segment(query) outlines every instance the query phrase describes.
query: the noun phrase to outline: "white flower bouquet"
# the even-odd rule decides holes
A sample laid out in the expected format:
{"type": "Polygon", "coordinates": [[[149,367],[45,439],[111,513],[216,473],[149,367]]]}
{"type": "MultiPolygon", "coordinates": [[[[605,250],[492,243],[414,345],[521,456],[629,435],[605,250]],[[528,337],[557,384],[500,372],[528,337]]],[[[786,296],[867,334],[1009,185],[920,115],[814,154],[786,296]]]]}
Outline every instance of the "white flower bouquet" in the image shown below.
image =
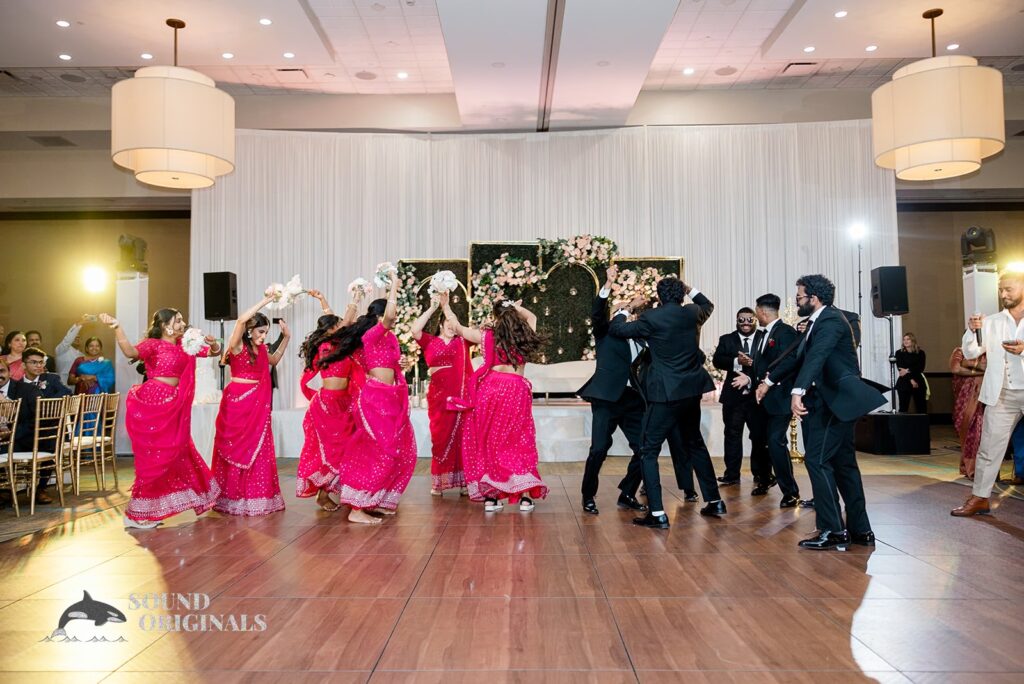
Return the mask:
{"type": "Polygon", "coordinates": [[[358,277],[349,284],[347,289],[350,295],[354,297],[357,291],[362,291],[364,295],[368,296],[373,293],[373,286],[365,279],[361,277],[358,277]]]}
{"type": "Polygon", "coordinates": [[[205,339],[205,335],[200,329],[193,327],[189,327],[184,333],[182,337],[182,347],[185,352],[192,356],[196,356],[204,349],[209,347],[205,339]]]}
{"type": "Polygon", "coordinates": [[[264,292],[265,296],[273,297],[274,301],[269,304],[267,308],[281,310],[289,306],[300,296],[307,293],[301,283],[300,275],[296,274],[286,284],[276,283],[271,283],[264,292]]]}
{"type": "Polygon", "coordinates": [[[392,277],[397,274],[397,268],[390,262],[383,262],[377,265],[373,279],[374,284],[379,288],[385,288],[390,286],[392,277]]]}
{"type": "Polygon", "coordinates": [[[458,282],[457,278],[453,272],[449,270],[443,270],[435,273],[430,280],[429,290],[430,294],[450,292],[454,291],[458,286],[458,282]]]}

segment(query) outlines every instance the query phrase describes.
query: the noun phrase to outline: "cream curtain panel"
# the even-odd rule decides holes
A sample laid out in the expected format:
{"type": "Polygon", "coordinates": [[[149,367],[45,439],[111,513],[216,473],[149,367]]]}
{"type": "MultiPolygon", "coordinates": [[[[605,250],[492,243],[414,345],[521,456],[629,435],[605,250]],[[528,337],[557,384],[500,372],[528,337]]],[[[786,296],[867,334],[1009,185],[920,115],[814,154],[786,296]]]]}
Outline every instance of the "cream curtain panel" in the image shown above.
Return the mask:
{"type": "MultiPolygon", "coordinates": [[[[872,163],[869,120],[778,125],[654,127],[556,133],[427,135],[237,131],[236,171],[192,195],[190,310],[193,321],[211,331],[215,325],[203,322],[203,272],[231,270],[238,275],[239,311],[258,301],[266,284],[300,273],[306,286],[323,289],[338,312],[345,308],[347,284],[357,276],[370,276],[377,262],[407,258],[467,257],[470,241],[528,240],[589,232],[612,237],[626,256],[683,256],[688,280],[707,294],[718,308],[703,330],[702,347],[711,349],[720,334],[733,330],[735,310],[769,291],[791,299],[799,274],[822,272],[837,284],[837,305],[857,311],[857,245],[849,236],[850,225],[863,222],[864,375],[888,383],[889,323],[870,316],[870,271],[874,266],[899,264],[894,177],[872,163]]],[[[320,308],[305,298],[283,313],[296,338],[279,370],[285,406],[301,405],[296,383],[301,369],[296,353],[302,337],[313,327],[320,308]]]]}

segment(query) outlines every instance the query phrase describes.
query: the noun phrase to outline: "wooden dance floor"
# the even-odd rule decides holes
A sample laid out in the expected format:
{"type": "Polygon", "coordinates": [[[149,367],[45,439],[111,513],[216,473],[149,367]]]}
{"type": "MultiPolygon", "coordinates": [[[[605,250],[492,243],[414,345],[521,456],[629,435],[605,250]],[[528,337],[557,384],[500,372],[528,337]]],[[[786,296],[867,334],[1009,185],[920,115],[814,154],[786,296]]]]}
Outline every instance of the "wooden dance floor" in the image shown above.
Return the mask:
{"type": "MultiPolygon", "coordinates": [[[[947,514],[970,491],[956,480],[955,457],[940,450],[924,459],[861,457],[878,548],[822,553],[799,551],[795,544],[815,528],[811,511],[779,511],[777,488],[767,498],[751,498],[749,482],[724,490],[730,514],[723,520],[706,520],[673,489],[667,502],[671,531],[632,528],[614,505],[614,485],[625,460],[610,459],[601,483],[600,517],[585,516],[578,507],[579,464],[541,464],[552,493],[531,515],[511,509],[492,515],[451,495],[432,499],[426,475],[416,475],[396,518],[377,528],[350,525],[341,513],[323,514],[309,501],[288,500],[288,511],[265,519],[185,516],[158,530],[125,533],[118,508],[98,506],[46,531],[0,544],[0,680],[90,682],[656,682],[1022,682],[1024,673],[1024,503],[1007,491],[994,518],[957,520],[947,514]],[[139,626],[154,613],[265,616],[266,631],[157,631],[139,626]],[[127,622],[100,626],[74,620],[67,629],[104,637],[104,641],[46,641],[62,613],[84,593],[125,613],[127,622]],[[199,592],[212,600],[203,610],[132,608],[130,595],[199,592]]],[[[283,476],[285,490],[294,489],[294,475],[283,476]]],[[[5,525],[14,519],[8,507],[0,520],[5,525]]]]}

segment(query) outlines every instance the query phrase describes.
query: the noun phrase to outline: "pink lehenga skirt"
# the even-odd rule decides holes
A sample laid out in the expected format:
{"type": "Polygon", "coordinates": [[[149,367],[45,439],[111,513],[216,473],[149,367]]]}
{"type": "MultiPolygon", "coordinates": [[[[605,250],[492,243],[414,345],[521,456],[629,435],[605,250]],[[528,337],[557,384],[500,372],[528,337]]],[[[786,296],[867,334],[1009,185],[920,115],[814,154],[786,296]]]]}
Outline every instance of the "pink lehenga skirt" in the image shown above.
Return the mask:
{"type": "Polygon", "coordinates": [[[523,496],[541,500],[547,495],[548,488],[541,479],[537,469],[538,457],[535,426],[532,411],[532,387],[528,380],[517,374],[492,370],[480,379],[475,391],[464,434],[463,462],[470,498],[475,501],[507,498],[514,504],[523,496]]]}
{"type": "Polygon", "coordinates": [[[355,509],[380,508],[394,510],[410,481],[415,468],[417,455],[415,437],[409,417],[408,389],[401,375],[393,386],[368,376],[353,406],[355,431],[346,446],[335,491],[339,494],[340,502],[355,509]]]}
{"type": "Polygon", "coordinates": [[[438,491],[466,487],[462,460],[462,435],[464,430],[465,416],[463,412],[451,410],[447,403],[450,397],[465,399],[463,389],[468,380],[460,376],[460,369],[448,368],[437,371],[432,375],[427,395],[429,425],[432,444],[431,474],[432,488],[438,491]]]}
{"type": "Polygon", "coordinates": [[[316,496],[320,490],[332,491],[336,488],[341,463],[346,446],[354,430],[350,389],[332,389],[322,388],[312,395],[303,423],[304,441],[297,470],[296,495],[301,498],[316,496]]]}
{"type": "Polygon", "coordinates": [[[271,421],[272,388],[268,376],[257,383],[230,382],[224,390],[216,423],[216,434],[213,452],[213,473],[222,491],[213,508],[217,511],[233,515],[252,516],[264,515],[285,509],[285,504],[280,491],[271,421]]]}
{"type": "Polygon", "coordinates": [[[126,517],[139,521],[164,519],[190,509],[201,515],[212,508],[220,492],[219,487],[191,439],[191,386],[184,378],[177,388],[154,378],[130,389],[126,398],[126,428],[132,443],[136,474],[129,503],[125,511],[126,517]]]}

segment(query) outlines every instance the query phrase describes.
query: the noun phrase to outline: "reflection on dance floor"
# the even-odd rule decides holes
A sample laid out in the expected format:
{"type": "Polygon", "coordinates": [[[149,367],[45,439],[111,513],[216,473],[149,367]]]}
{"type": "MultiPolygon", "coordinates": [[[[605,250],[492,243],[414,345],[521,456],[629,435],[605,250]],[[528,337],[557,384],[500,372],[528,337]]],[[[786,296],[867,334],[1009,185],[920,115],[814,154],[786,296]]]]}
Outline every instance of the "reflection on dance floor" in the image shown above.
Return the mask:
{"type": "MultiPolygon", "coordinates": [[[[527,516],[511,509],[492,515],[456,496],[430,497],[428,475],[416,475],[395,517],[376,529],[346,523],[343,513],[325,514],[308,501],[288,500],[285,513],[255,519],[183,516],[154,531],[125,532],[117,509],[85,511],[47,531],[0,544],[0,679],[16,682],[48,671],[61,681],[374,682],[860,682],[956,681],[951,672],[978,673],[978,681],[1018,681],[1024,666],[1019,615],[1024,601],[1024,502],[1007,496],[991,520],[960,520],[947,514],[966,489],[952,481],[955,461],[861,457],[877,548],[818,553],[798,550],[795,543],[814,529],[813,511],[777,509],[778,496],[750,497],[750,481],[723,490],[730,514],[721,520],[702,518],[678,491],[666,488],[670,531],[642,530],[627,524],[631,514],[615,510],[615,483],[624,463],[611,458],[601,481],[598,517],[579,511],[580,464],[541,464],[552,495],[527,516]],[[65,609],[83,599],[83,592],[127,616],[124,623],[72,620],[67,634],[103,636],[107,641],[47,642],[65,609]],[[242,617],[262,616],[266,629],[238,629],[242,617]],[[179,616],[160,628],[153,615],[179,616]],[[199,593],[210,603],[188,604],[199,593]],[[231,617],[235,628],[216,628],[231,617]]],[[[283,465],[283,489],[294,488],[293,468],[283,465]]]]}

